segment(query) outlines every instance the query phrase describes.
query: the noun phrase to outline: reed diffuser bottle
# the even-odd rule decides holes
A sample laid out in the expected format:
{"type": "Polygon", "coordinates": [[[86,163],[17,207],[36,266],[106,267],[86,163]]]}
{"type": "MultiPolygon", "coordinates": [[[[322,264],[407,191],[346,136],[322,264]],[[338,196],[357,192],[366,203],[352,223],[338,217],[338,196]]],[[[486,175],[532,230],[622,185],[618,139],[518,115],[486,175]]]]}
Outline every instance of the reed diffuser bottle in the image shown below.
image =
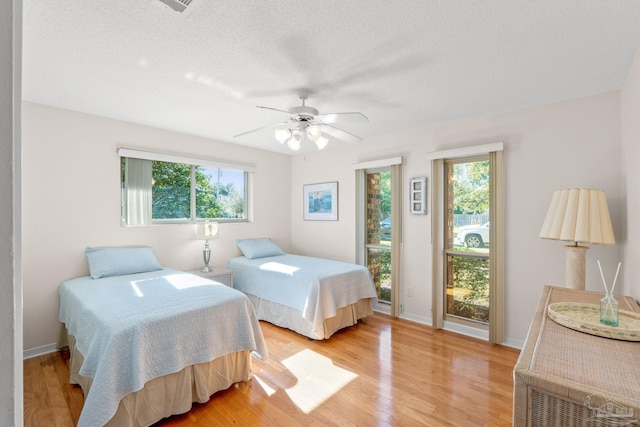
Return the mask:
{"type": "Polygon", "coordinates": [[[615,300],[613,292],[617,279],[621,264],[619,263],[611,289],[609,290],[606,283],[599,259],[598,264],[605,291],[605,296],[600,301],[600,322],[605,325],[617,327],[619,323],[619,303],[615,300]]]}
{"type": "Polygon", "coordinates": [[[618,326],[619,320],[619,305],[618,303],[611,293],[607,293],[600,301],[600,322],[605,325],[617,327],[618,326]]]}

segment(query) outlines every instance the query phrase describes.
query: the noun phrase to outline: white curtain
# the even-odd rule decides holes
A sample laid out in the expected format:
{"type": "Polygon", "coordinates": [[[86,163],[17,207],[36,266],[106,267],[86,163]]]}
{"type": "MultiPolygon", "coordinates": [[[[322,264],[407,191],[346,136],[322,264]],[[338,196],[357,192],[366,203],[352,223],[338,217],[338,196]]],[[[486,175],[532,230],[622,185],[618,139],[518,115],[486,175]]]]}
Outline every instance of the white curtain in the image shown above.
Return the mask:
{"type": "Polygon", "coordinates": [[[126,209],[125,216],[127,225],[135,226],[140,225],[150,225],[152,221],[152,161],[133,158],[125,158],[125,175],[126,209]]]}

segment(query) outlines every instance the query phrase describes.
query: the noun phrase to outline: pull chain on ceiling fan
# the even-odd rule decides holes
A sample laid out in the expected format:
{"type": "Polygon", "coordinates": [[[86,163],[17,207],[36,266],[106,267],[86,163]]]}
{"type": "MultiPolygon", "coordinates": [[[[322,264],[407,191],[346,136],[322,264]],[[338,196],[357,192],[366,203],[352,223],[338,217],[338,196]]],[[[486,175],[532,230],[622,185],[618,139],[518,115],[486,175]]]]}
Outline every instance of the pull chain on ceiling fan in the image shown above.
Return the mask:
{"type": "Polygon", "coordinates": [[[275,127],[275,139],[282,144],[286,143],[289,149],[296,151],[300,150],[302,142],[307,141],[314,142],[320,151],[330,142],[328,136],[350,143],[360,141],[362,138],[331,125],[338,121],[360,123],[368,123],[368,118],[360,112],[351,112],[320,114],[317,109],[307,106],[306,102],[309,92],[304,90],[299,96],[303,105],[293,107],[288,110],[283,110],[271,107],[257,106],[257,108],[272,110],[288,114],[289,121],[261,127],[233,136],[238,137],[266,128],[275,127]]]}

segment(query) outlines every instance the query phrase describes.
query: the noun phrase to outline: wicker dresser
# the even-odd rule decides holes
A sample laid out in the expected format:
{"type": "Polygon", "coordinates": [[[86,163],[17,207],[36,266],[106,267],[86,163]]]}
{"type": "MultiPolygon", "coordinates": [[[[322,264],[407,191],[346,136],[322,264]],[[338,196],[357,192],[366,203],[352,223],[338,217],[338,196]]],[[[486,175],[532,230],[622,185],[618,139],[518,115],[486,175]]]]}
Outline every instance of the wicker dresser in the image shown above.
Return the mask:
{"type": "MultiPolygon", "coordinates": [[[[556,302],[573,302],[597,304],[604,294],[593,292],[551,287],[546,286],[544,290],[524,346],[514,370],[514,394],[513,427],[532,426],[536,427],[555,426],[566,427],[583,426],[588,427],[611,426],[640,426],[640,342],[624,341],[594,336],[567,328],[551,320],[546,313],[548,304],[556,302]]],[[[616,296],[621,309],[640,313],[640,308],[631,297],[616,296]]]]}

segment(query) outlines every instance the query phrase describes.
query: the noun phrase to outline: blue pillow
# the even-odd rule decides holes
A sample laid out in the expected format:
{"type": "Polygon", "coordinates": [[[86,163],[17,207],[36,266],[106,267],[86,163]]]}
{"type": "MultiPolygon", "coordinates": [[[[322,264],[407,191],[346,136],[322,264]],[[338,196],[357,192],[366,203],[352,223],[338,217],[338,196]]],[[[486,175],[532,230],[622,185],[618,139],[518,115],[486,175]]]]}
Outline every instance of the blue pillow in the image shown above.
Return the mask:
{"type": "Polygon", "coordinates": [[[282,249],[272,242],[270,238],[262,238],[260,239],[243,239],[237,240],[237,243],[244,256],[250,259],[254,259],[272,256],[284,255],[285,253],[282,249]]]}
{"type": "Polygon", "coordinates": [[[154,254],[154,249],[149,247],[107,247],[95,248],[87,247],[85,250],[85,256],[89,265],[90,275],[92,279],[153,271],[162,269],[154,254]]]}

